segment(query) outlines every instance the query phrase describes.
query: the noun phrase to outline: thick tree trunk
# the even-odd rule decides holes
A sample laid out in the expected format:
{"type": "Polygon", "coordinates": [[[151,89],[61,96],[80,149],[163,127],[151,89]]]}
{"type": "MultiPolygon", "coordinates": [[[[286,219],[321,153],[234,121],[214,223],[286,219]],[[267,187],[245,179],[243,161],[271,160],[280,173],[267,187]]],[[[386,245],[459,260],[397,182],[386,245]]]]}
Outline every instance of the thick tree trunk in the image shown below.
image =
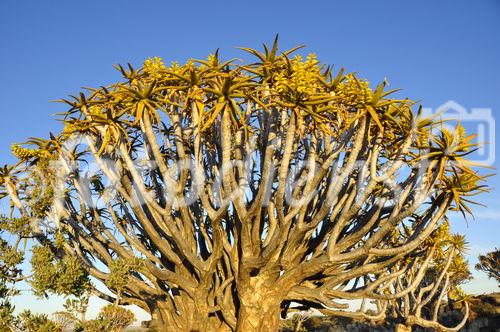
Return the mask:
{"type": "MultiPolygon", "coordinates": [[[[173,319],[170,312],[164,312],[158,311],[152,313],[152,321],[143,322],[142,327],[151,329],[159,332],[168,331],[193,332],[197,331],[204,332],[220,332],[231,331],[231,328],[223,323],[216,317],[209,318],[207,319],[201,315],[193,316],[188,319],[173,319]]],[[[268,332],[278,331],[280,320],[280,305],[267,301],[253,305],[248,305],[241,306],[238,313],[237,326],[236,332],[268,332]]]]}
{"type": "Polygon", "coordinates": [[[239,300],[239,307],[237,321],[237,332],[269,332],[278,331],[280,320],[280,299],[272,279],[265,275],[251,277],[249,276],[240,282],[238,286],[239,300]]]}
{"type": "Polygon", "coordinates": [[[280,320],[280,310],[279,305],[269,304],[264,302],[258,305],[250,305],[242,306],[239,311],[237,323],[237,332],[271,332],[278,331],[280,320]]]}
{"type": "MultiPolygon", "coordinates": [[[[276,275],[269,273],[262,273],[256,276],[241,273],[236,285],[237,292],[236,309],[236,332],[273,332],[279,330],[280,320],[280,307],[283,289],[276,289],[275,283],[276,275]]],[[[152,315],[152,320],[144,325],[157,331],[202,332],[218,332],[235,331],[215,313],[209,313],[209,307],[206,300],[206,294],[200,293],[195,296],[197,300],[187,297],[178,300],[180,312],[172,312],[171,308],[161,301],[149,304],[152,315]]]]}

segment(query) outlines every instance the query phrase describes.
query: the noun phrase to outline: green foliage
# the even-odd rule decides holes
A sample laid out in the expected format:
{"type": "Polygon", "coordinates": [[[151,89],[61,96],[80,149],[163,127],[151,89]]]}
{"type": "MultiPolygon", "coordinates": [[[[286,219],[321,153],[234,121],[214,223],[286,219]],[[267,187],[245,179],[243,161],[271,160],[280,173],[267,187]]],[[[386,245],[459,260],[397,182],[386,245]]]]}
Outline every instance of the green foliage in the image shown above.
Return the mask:
{"type": "Polygon", "coordinates": [[[77,258],[65,255],[62,259],[57,259],[51,249],[47,246],[37,246],[32,249],[32,255],[31,262],[33,275],[31,280],[31,284],[35,293],[40,296],[46,296],[49,291],[59,295],[73,295],[78,297],[90,288],[90,283],[88,273],[84,268],[77,258]]]}
{"type": "Polygon", "coordinates": [[[11,280],[16,278],[20,275],[22,271],[18,267],[23,261],[23,253],[12,246],[6,241],[0,238],[0,279],[4,279],[11,280]]]}
{"type": "Polygon", "coordinates": [[[134,314],[130,310],[114,305],[110,304],[101,309],[101,311],[96,319],[80,323],[82,324],[74,330],[86,331],[84,332],[99,332],[103,331],[116,332],[122,331],[134,322],[135,318],[134,314]]]}
{"type": "Polygon", "coordinates": [[[50,161],[43,159],[37,161],[35,171],[30,178],[31,183],[29,196],[30,198],[27,205],[35,218],[43,219],[50,210],[53,204],[55,195],[55,189],[54,180],[56,177],[55,173],[58,171],[51,166],[50,161]]]}
{"type": "Polygon", "coordinates": [[[54,244],[58,249],[62,249],[66,240],[65,239],[62,231],[59,230],[55,232],[54,237],[54,244]]]}
{"type": "Polygon", "coordinates": [[[47,315],[41,314],[34,314],[28,310],[24,310],[18,317],[17,328],[25,332],[58,332],[63,331],[61,327],[47,317],[47,315]]]}
{"type": "Polygon", "coordinates": [[[118,259],[109,264],[110,273],[110,277],[105,281],[106,286],[116,290],[120,294],[129,281],[129,276],[132,271],[140,271],[143,266],[143,261],[139,259],[133,259],[129,260],[123,259],[118,259]]]}
{"type": "Polygon", "coordinates": [[[1,294],[3,290],[1,284],[0,286],[0,332],[4,332],[11,331],[11,329],[15,320],[14,317],[14,307],[10,302],[8,298],[4,298],[1,294]]]}
{"type": "Polygon", "coordinates": [[[25,216],[26,217],[9,217],[0,215],[0,232],[9,232],[10,234],[14,234],[19,236],[23,238],[29,237],[31,233],[29,226],[29,218],[25,216]]]}
{"type": "Polygon", "coordinates": [[[22,262],[23,258],[22,253],[15,248],[15,246],[11,246],[8,242],[0,238],[0,332],[4,332],[11,331],[15,320],[14,313],[14,307],[11,303],[10,298],[18,294],[19,293],[13,286],[16,280],[22,272],[17,266],[22,262]]]}
{"type": "Polygon", "coordinates": [[[104,307],[101,311],[100,316],[104,319],[110,321],[112,329],[120,330],[125,328],[134,322],[135,318],[134,314],[129,310],[122,307],[110,304],[104,307]]]}

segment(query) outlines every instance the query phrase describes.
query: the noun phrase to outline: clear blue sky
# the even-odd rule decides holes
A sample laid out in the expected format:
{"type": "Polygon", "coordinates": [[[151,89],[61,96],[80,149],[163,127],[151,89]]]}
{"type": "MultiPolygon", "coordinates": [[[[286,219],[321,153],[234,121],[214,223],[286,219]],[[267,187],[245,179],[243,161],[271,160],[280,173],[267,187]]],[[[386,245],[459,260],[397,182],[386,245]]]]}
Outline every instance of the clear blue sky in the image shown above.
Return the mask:
{"type": "MultiPolygon", "coordinates": [[[[205,56],[219,47],[223,56],[229,58],[242,56],[235,46],[260,47],[262,42],[270,42],[276,33],[280,34],[282,48],[304,43],[308,52],[316,52],[321,61],[343,66],[376,83],[387,77],[392,87],[404,88],[403,95],[420,100],[427,107],[435,108],[449,100],[454,100],[467,107],[491,107],[496,120],[500,104],[500,0],[471,1],[461,0],[433,1],[273,1],[128,1],[124,0],[88,1],[51,1],[1,0],[0,5],[1,50],[0,55],[0,164],[12,161],[9,147],[12,142],[24,141],[28,136],[44,136],[50,130],[56,131],[58,127],[50,115],[64,109],[51,101],[79,91],[80,87],[106,84],[120,77],[111,64],[129,62],[138,65],[147,57],[160,56],[169,61],[205,56]]],[[[489,207],[476,210],[478,218],[468,226],[460,219],[453,220],[454,230],[466,232],[471,245],[470,259],[473,263],[479,252],[485,252],[499,245],[500,196],[497,190],[479,199],[489,207]]],[[[59,309],[61,301],[34,301],[33,297],[25,295],[15,302],[18,307],[48,312],[59,309]]],[[[494,282],[488,280],[481,274],[475,273],[476,279],[466,289],[476,293],[498,290],[494,282]]],[[[496,176],[489,182],[494,187],[498,187],[500,177],[496,176]]]]}

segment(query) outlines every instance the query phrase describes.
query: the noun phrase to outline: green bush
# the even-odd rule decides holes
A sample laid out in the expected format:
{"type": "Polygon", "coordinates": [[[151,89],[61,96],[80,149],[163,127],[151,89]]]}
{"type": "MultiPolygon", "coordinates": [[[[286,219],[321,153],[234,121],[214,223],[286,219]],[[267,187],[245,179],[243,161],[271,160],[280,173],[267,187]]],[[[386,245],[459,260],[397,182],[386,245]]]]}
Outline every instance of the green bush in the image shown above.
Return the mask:
{"type": "Polygon", "coordinates": [[[133,313],[129,310],[116,305],[110,304],[101,309],[101,311],[96,319],[83,322],[74,330],[78,332],[82,331],[89,332],[99,332],[103,331],[116,332],[122,331],[129,326],[135,321],[135,317],[133,313]]]}
{"type": "Polygon", "coordinates": [[[57,324],[51,320],[44,314],[32,314],[30,310],[25,310],[18,316],[17,321],[17,328],[22,331],[27,332],[59,332],[63,329],[57,324]]]}

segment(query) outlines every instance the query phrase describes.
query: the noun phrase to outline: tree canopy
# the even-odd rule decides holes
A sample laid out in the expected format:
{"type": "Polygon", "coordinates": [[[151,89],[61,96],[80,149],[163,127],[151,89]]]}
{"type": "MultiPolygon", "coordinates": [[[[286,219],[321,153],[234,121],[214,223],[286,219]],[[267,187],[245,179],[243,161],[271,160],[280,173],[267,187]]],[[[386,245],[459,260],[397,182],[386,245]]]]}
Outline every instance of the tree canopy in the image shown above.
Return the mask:
{"type": "MultiPolygon", "coordinates": [[[[460,124],[453,131],[443,128],[439,119],[422,117],[413,100],[390,98],[396,90],[387,90],[385,82],[374,87],[354,74],[321,64],[315,55],[294,55],[300,47],[281,52],[276,42],[262,51],[242,48],[256,58],[254,63],[221,60],[218,51],[204,59],[166,65],[160,57],[146,60],[141,68],[116,65],[123,78],[110,85],[89,89],[62,101],[69,109],[59,117],[63,124],[62,132],[11,146],[18,163],[1,169],[0,192],[12,207],[0,224],[3,234],[14,234],[20,239],[33,239],[38,244],[32,249],[33,286],[41,292],[78,295],[89,289],[106,301],[137,305],[150,313],[156,326],[184,331],[195,330],[267,331],[276,329],[281,316],[292,310],[316,309],[323,313],[370,318],[373,314],[350,310],[340,299],[372,299],[389,302],[417,285],[400,281],[406,270],[419,266],[429,253],[419,249],[444,221],[449,210],[471,215],[470,196],[487,190],[473,162],[466,158],[475,148],[474,135],[468,135],[460,124]]],[[[375,317],[385,316],[381,306],[375,317]]],[[[8,243],[16,253],[18,243],[8,243]]]]}
{"type": "Polygon", "coordinates": [[[488,277],[496,280],[500,285],[500,250],[496,249],[495,250],[484,255],[479,255],[479,262],[475,265],[476,269],[487,273],[488,277]]]}

